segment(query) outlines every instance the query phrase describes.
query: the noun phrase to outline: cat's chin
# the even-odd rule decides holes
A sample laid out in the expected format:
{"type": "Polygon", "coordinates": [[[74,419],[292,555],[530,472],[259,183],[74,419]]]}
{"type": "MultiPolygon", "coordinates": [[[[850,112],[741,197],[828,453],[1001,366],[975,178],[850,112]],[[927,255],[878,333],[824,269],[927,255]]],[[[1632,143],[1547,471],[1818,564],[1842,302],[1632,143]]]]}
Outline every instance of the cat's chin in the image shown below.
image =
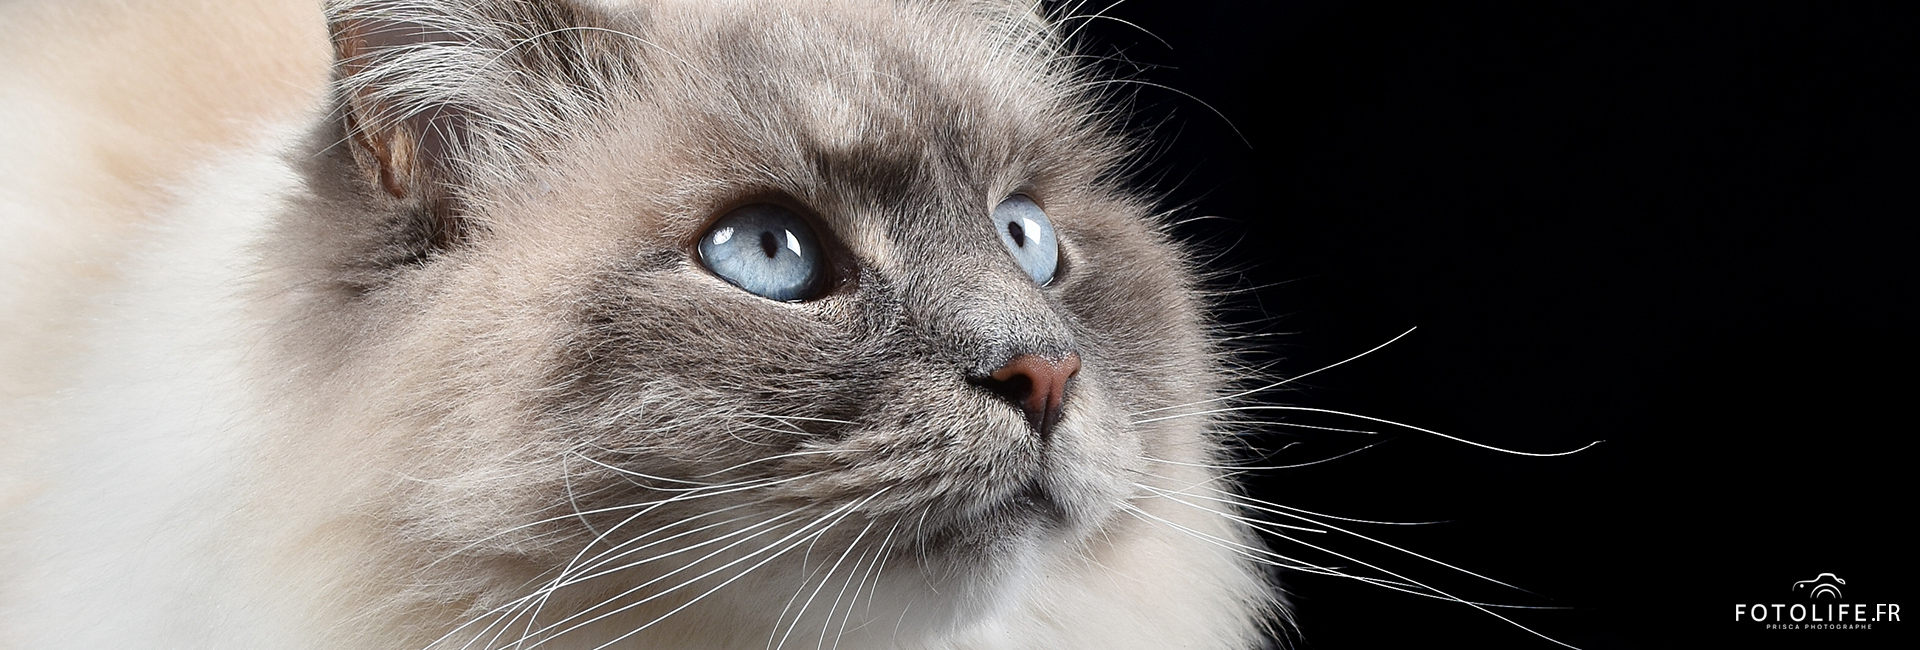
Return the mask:
{"type": "Polygon", "coordinates": [[[875,627],[853,624],[863,632],[883,631],[887,645],[914,638],[944,638],[998,619],[1010,608],[1019,608],[1053,559],[1078,543],[1084,523],[1075,521],[1077,508],[1069,507],[1055,492],[1036,481],[966,518],[921,532],[912,539],[897,540],[887,552],[885,577],[876,576],[867,599],[884,605],[863,605],[855,619],[870,617],[875,627]]]}
{"type": "Polygon", "coordinates": [[[943,531],[911,539],[899,534],[882,548],[869,538],[864,543],[803,545],[777,561],[755,569],[689,610],[667,616],[679,601],[669,602],[610,619],[596,629],[582,629],[580,639],[596,639],[587,648],[637,627],[652,627],[642,639],[674,647],[678,639],[697,638],[715,647],[759,648],[827,645],[853,648],[918,647],[927,640],[953,638],[1000,619],[1026,602],[1059,543],[1058,530],[1036,522],[1053,517],[1043,495],[1012,498],[995,520],[970,531],[943,531]]]}
{"type": "Polygon", "coordinates": [[[1036,483],[1027,486],[1006,498],[989,511],[987,518],[993,520],[1004,520],[1018,526],[1060,529],[1070,526],[1072,522],[1072,510],[1066,507],[1050,489],[1036,483]]]}
{"type": "Polygon", "coordinates": [[[1098,528],[1113,509],[1102,505],[1104,498],[1112,496],[1083,483],[1098,483],[1089,477],[1079,477],[1079,481],[1036,478],[1007,491],[993,501],[937,526],[923,527],[915,543],[919,554],[941,558],[967,570],[996,570],[995,565],[1020,552],[1036,552],[1075,545],[1098,528]]]}
{"type": "Polygon", "coordinates": [[[1001,618],[1009,610],[1028,600],[1030,590],[1041,578],[1048,563],[1068,538],[1061,524],[1062,510],[1045,494],[1024,494],[1010,498],[995,510],[993,519],[967,531],[948,530],[919,540],[914,546],[894,549],[886,577],[877,579],[869,598],[888,605],[862,608],[861,617],[870,617],[892,642],[916,638],[944,638],[1001,618]]]}

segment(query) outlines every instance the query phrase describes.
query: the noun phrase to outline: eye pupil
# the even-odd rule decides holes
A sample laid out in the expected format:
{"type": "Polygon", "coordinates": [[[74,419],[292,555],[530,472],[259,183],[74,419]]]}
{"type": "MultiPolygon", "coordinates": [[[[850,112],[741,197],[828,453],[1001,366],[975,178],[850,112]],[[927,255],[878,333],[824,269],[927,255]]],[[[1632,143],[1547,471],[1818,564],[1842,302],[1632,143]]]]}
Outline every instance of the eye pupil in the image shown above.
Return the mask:
{"type": "Polygon", "coordinates": [[[771,231],[762,231],[760,238],[760,247],[766,258],[771,259],[776,258],[779,248],[778,240],[771,231]]]}
{"type": "Polygon", "coordinates": [[[1007,225],[1008,232],[1017,246],[1024,248],[1027,242],[1024,229],[1018,221],[1009,221],[1007,225]]]}

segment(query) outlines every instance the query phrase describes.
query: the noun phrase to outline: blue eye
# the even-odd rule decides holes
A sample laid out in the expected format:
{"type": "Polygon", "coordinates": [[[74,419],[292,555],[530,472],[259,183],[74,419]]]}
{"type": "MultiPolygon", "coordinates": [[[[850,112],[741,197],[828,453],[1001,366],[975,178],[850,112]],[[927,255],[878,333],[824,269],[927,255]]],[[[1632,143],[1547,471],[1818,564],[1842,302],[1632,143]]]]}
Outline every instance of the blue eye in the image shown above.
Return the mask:
{"type": "Polygon", "coordinates": [[[1025,195],[1014,195],[1004,200],[994,209],[993,218],[1001,240],[1022,268],[1036,284],[1045,285],[1053,279],[1058,263],[1058,244],[1056,234],[1048,218],[1038,205],[1025,195]]]}
{"type": "Polygon", "coordinates": [[[753,204],[736,209],[719,219],[700,240],[698,250],[702,264],[720,277],[744,290],[773,300],[798,301],[815,297],[819,292],[825,276],[823,252],[808,223],[792,210],[772,204],[753,204]]]}

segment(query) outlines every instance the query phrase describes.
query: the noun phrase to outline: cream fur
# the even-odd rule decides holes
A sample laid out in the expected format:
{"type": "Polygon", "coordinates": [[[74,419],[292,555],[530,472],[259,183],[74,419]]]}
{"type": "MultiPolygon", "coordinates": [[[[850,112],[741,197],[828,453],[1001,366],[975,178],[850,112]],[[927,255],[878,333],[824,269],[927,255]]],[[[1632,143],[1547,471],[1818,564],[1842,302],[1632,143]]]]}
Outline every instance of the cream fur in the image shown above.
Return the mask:
{"type": "MultiPolygon", "coordinates": [[[[229,6],[50,2],[1,5],[0,119],[36,128],[6,130],[0,139],[0,342],[0,648],[511,648],[515,634],[487,637],[460,626],[527,594],[601,528],[545,521],[579,495],[624,504],[675,493],[620,488],[632,479],[587,465],[576,436],[631,429],[632,467],[657,472],[754,462],[764,426],[662,447],[741,416],[681,406],[701,397],[670,381],[620,387],[621,409],[536,412],[537,398],[585,380],[544,371],[607,332],[569,327],[583,306],[620,296],[593,282],[653,242],[697,229],[725,197],[731,153],[751,157],[765,141],[694,151],[668,148],[689,124],[624,105],[585,105],[565,87],[535,102],[507,87],[410,86],[415,60],[342,82],[392,93],[402,114],[488,92],[458,189],[483,231],[469,248],[444,252],[416,270],[387,271],[364,300],[328,294],[336,263],[334,194],[312,184],[314,126],[339,116],[325,94],[326,38],[318,9],[296,2],[229,6]],[[642,429],[662,416],[675,438],[642,429]]],[[[834,221],[870,274],[899,282],[904,319],[959,336],[1047,328],[1077,336],[1087,363],[1050,456],[1047,485],[1073,514],[1066,533],[1011,533],[984,559],[877,563],[882,550],[856,522],[824,530],[791,556],[721,588],[726,573],[544,643],[547,648],[593,648],[673,611],[622,648],[742,648],[828,644],[849,648],[1229,648],[1254,646],[1276,603],[1263,573],[1231,545],[1259,543],[1211,501],[1177,502],[1131,486],[1138,480],[1165,490],[1233,489],[1201,465],[1217,460],[1215,435],[1204,415],[1138,426],[1129,413],[1214,396],[1223,385],[1179,256],[1144,218],[1145,205],[1109,189],[1118,144],[1101,133],[1090,101],[1028,10],[982,2],[1000,22],[932,21],[946,10],[882,9],[823,2],[827,25],[857,17],[881,28],[921,25],[926,40],[995,41],[995,69],[957,52],[945,73],[964,83],[978,68],[1036,94],[980,99],[971,120],[1073,109],[1059,132],[1083,157],[1056,165],[1007,149],[1008,165],[1044,171],[992,179],[992,192],[1051,187],[1065,242],[1139,263],[1133,268],[1078,252],[1071,267],[1092,277],[1062,281],[1080,321],[1050,315],[1067,299],[925,266],[906,246],[899,219],[834,221]],[[805,593],[824,594],[788,636],[778,626],[805,593]],[[808,583],[807,570],[849,564],[844,581],[808,583]],[[866,611],[840,602],[861,567],[866,611]],[[1091,340],[1110,331],[1081,321],[1115,322],[1132,340],[1091,340]],[[1192,342],[1177,355],[1161,354],[1161,339],[1192,342]],[[1012,327],[994,320],[1003,309],[1020,312],[1012,327]]],[[[1025,441],[1019,417],[956,379],[907,372],[885,388],[953,407],[953,423],[836,432],[861,447],[843,469],[851,442],[807,442],[817,453],[776,465],[797,476],[831,475],[764,490],[806,516],[856,511],[902,535],[913,508],[989,509],[1025,441]],[[945,435],[956,451],[924,452],[926,435],[945,435]]],[[[885,77],[828,76],[805,111],[824,151],[863,146],[897,109],[885,77]]],[[[755,303],[708,276],[694,278],[685,298],[711,309],[767,309],[762,337],[838,341],[803,324],[859,305],[755,303]]],[[[584,609],[667,567],[647,565],[553,596],[541,623],[584,609]]],[[[889,215],[889,209],[802,188],[788,192],[823,212],[889,215]]],[[[689,52],[706,26],[690,19],[683,35],[659,34],[656,50],[689,52]]],[[[696,60],[679,84],[656,95],[703,102],[696,60]]],[[[720,9],[666,2],[652,13],[663,23],[720,9]]],[[[770,165],[744,172],[784,181],[801,177],[770,165]]],[[[783,509],[741,501],[742,511],[777,517],[783,509]]]]}

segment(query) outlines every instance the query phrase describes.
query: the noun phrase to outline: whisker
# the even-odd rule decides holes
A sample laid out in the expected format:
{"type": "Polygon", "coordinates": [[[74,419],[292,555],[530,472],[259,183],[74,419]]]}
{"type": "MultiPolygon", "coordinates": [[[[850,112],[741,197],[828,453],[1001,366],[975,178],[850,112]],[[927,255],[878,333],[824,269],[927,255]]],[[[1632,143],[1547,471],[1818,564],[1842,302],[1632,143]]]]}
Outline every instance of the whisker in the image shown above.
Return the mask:
{"type": "Polygon", "coordinates": [[[581,525],[597,536],[601,534],[581,511],[573,485],[570,464],[566,455],[561,456],[562,469],[562,477],[569,508],[570,508],[581,525]]]}
{"type": "Polygon", "coordinates": [[[1596,440],[1570,451],[1541,453],[1512,450],[1476,442],[1424,428],[1379,418],[1334,410],[1308,407],[1274,405],[1260,408],[1271,410],[1276,410],[1318,413],[1350,417],[1404,428],[1493,451],[1527,457],[1557,457],[1576,454],[1605,441],[1596,440]]]}
{"type": "Polygon", "coordinates": [[[752,414],[754,417],[758,417],[777,420],[795,420],[802,421],[821,422],[846,425],[851,426],[856,426],[860,423],[852,421],[828,418],[790,415],[752,414]]]}
{"type": "MultiPolygon", "coordinates": [[[[637,627],[595,648],[594,650],[604,650],[612,645],[632,636],[673,615],[689,607],[722,588],[735,581],[761,566],[769,562],[795,547],[802,542],[796,542],[755,564],[747,569],[742,571],[734,576],[674,609],[647,623],[637,627]]],[[[813,534],[815,538],[833,527],[859,507],[886,492],[888,488],[883,488],[870,495],[859,502],[842,506],[847,512],[833,522],[824,527],[819,531],[813,534]]],[[[754,555],[765,551],[764,547],[763,549],[740,559],[717,568],[695,579],[696,580],[701,579],[713,573],[750,558],[754,555]]],[[[663,595],[679,588],[679,585],[662,593],[663,595]]],[[[640,603],[634,603],[622,608],[623,609],[636,606],[640,603]]],[[[783,539],[774,543],[776,545],[788,538],[783,539]]],[[[680,585],[690,584],[692,581],[680,585]]],[[[793,534],[798,534],[798,530],[793,534]]],[[[771,548],[770,544],[767,548],[771,548]]],[[[612,615],[611,611],[608,615],[612,615]]]]}
{"type": "MultiPolygon", "coordinates": [[[[746,481],[714,487],[709,493],[693,494],[684,494],[656,502],[651,506],[629,516],[608,530],[606,535],[597,536],[582,548],[565,566],[556,580],[562,579],[579,564],[582,557],[609,535],[635,520],[669,503],[698,499],[776,485],[816,475],[816,472],[793,477],[756,481],[746,481]],[[717,489],[724,486],[728,489],[717,489]]],[[[671,526],[671,525],[654,530],[618,544],[588,562],[597,564],[599,559],[647,536],[671,526]]],[[[689,517],[680,521],[689,521],[699,517],[689,517]]]]}
{"type": "MultiPolygon", "coordinates": [[[[826,637],[828,630],[832,625],[832,619],[846,593],[847,589],[852,586],[855,575],[873,549],[867,549],[862,551],[861,555],[849,569],[848,576],[829,607],[823,620],[820,639],[816,646],[816,650],[824,650],[826,637]]],[[[849,543],[848,554],[858,545],[858,543],[872,527],[875,522],[869,519],[868,526],[849,543]]],[[[843,618],[839,633],[844,634],[847,618],[843,618]]],[[[836,636],[835,645],[836,649],[840,637],[836,636]]],[[[830,578],[834,570],[829,570],[828,574],[830,578]]],[[[851,617],[851,608],[847,614],[851,617]]],[[[804,613],[805,605],[801,611],[804,613]]]]}
{"type": "MultiPolygon", "coordinates": [[[[731,421],[735,425],[772,433],[805,437],[810,437],[816,435],[790,423],[780,422],[785,428],[777,428],[737,419],[731,421]]],[[[736,436],[735,439],[747,444],[758,446],[772,446],[766,443],[747,441],[736,436]]]]}
{"type": "MultiPolygon", "coordinates": [[[[884,545],[863,551],[862,556],[855,564],[853,571],[857,571],[862,564],[866,565],[867,571],[859,576],[859,582],[854,582],[851,570],[848,581],[854,589],[847,601],[847,606],[840,625],[836,631],[832,649],[836,650],[848,631],[847,627],[859,602],[860,592],[866,589],[869,578],[873,577],[874,570],[881,561],[886,552],[884,545]],[[873,557],[873,562],[869,563],[865,561],[870,553],[873,557]]],[[[831,624],[832,614],[834,610],[830,610],[826,623],[831,624]]],[[[856,631],[867,624],[864,620],[861,626],[854,627],[856,631]]],[[[834,608],[838,608],[839,599],[837,595],[834,608]]],[[[847,585],[843,585],[843,593],[847,585]]]]}
{"type": "MultiPolygon", "coordinates": [[[[551,596],[562,588],[583,582],[588,579],[616,571],[638,566],[646,562],[642,561],[627,564],[613,570],[592,576],[569,580],[565,579],[566,571],[562,571],[562,576],[543,586],[536,591],[504,604],[457,628],[442,637],[444,639],[485,617],[516,610],[522,610],[511,618],[498,620],[481,629],[479,634],[484,635],[488,629],[504,621],[509,624],[523,615],[531,614],[533,618],[528,620],[536,620],[540,610],[551,596]],[[525,609],[529,605],[533,605],[532,609],[525,609]]],[[[682,567],[640,585],[614,597],[619,598],[649,586],[755,537],[761,533],[756,533],[741,540],[693,561],[682,567]]],[[[773,524],[780,519],[794,513],[789,512],[780,514],[761,523],[716,539],[647,560],[648,561],[719,541],[758,528],[773,524]]],[[[541,629],[523,632],[522,640],[546,631],[568,619],[559,622],[541,629]]],[[[573,616],[584,614],[586,610],[573,616]]],[[[573,567],[570,563],[569,570],[573,567]]]]}
{"type": "MultiPolygon", "coordinates": [[[[501,605],[483,614],[474,617],[443,635],[430,645],[437,645],[461,631],[491,616],[522,607],[532,600],[543,604],[559,587],[577,583],[578,581],[567,582],[566,578],[579,564],[581,559],[595,545],[605,539],[603,534],[591,541],[564,566],[552,582],[531,594],[501,605]]],[[[670,502],[691,500],[714,495],[710,494],[689,495],[682,494],[666,499],[638,504],[630,504],[601,509],[589,512],[608,512],[640,507],[642,511],[632,514],[606,532],[610,534],[634,520],[670,502]]],[[[621,546],[643,539],[647,536],[706,515],[733,509],[729,507],[686,518],[668,525],[659,527],[640,536],[622,543],[594,558],[595,561],[609,553],[619,550],[621,546]]],[[[713,494],[736,492],[741,490],[768,486],[806,478],[809,474],[800,476],[769,480],[756,484],[750,481],[726,485],[729,489],[713,494]]],[[[454,553],[442,558],[442,560],[457,556],[461,552],[480,543],[475,542],[454,553]]],[[[481,630],[480,635],[501,622],[497,620],[481,630]]],[[[573,516],[565,515],[547,520],[555,521],[573,516]]],[[[509,530],[521,529],[541,522],[533,524],[521,525],[509,530]]],[[[498,537],[503,531],[482,540],[498,537]]],[[[734,507],[744,506],[749,504],[740,504],[734,507]]],[[[628,567],[638,565],[629,563],[628,567]]],[[[536,605],[536,612],[541,605],[536,605]]]]}
{"type": "MultiPolygon", "coordinates": [[[[1202,486],[1198,483],[1190,483],[1180,490],[1167,490],[1135,482],[1135,486],[1157,493],[1148,495],[1137,495],[1129,498],[1133,500],[1140,500],[1158,498],[1166,498],[1172,494],[1186,494],[1184,490],[1202,486]]],[[[1260,524],[1268,525],[1299,530],[1304,532],[1321,533],[1328,532],[1323,530],[1270,522],[1261,521],[1260,524]]],[[[1222,516],[1239,519],[1241,518],[1233,513],[1214,511],[1222,516]]],[[[1147,475],[1164,480],[1169,480],[1159,476],[1147,475]]],[[[1232,503],[1223,501],[1223,503],[1232,503]]]]}
{"type": "MultiPolygon", "coordinates": [[[[545,626],[532,634],[543,636],[540,640],[527,647],[529,650],[585,626],[672,593],[683,587],[710,576],[714,573],[749,559],[773,547],[771,545],[649,596],[571,625],[556,632],[551,632],[556,628],[587,615],[594,611],[677,574],[691,569],[700,563],[775,529],[768,529],[753,534],[713,551],[682,566],[603,600],[600,604],[583,608],[573,614],[545,626]]],[[[802,527],[773,544],[777,544],[805,531],[809,526],[802,527]]],[[[668,613],[674,613],[693,603],[691,601],[668,613]]]]}
{"type": "MultiPolygon", "coordinates": [[[[1597,440],[1570,451],[1540,453],[1511,450],[1469,440],[1416,426],[1375,417],[1328,409],[1298,406],[1274,405],[1247,405],[1216,409],[1207,412],[1249,411],[1268,410],[1315,413],[1347,417],[1374,422],[1407,429],[1493,451],[1515,455],[1531,457],[1557,457],[1576,454],[1605,441],[1597,440]]],[[[1182,417],[1189,417],[1196,414],[1182,414],[1136,421],[1135,425],[1151,422],[1182,417]]]]}
{"type": "Polygon", "coordinates": [[[837,449],[825,449],[823,450],[806,450],[774,455],[741,463],[727,468],[699,475],[703,478],[729,472],[758,463],[808,455],[839,454],[865,450],[837,449]]]}
{"type": "Polygon", "coordinates": [[[880,586],[880,582],[885,576],[884,567],[891,554],[888,550],[892,548],[891,541],[899,528],[901,521],[897,519],[879,546],[882,551],[876,562],[878,573],[873,573],[873,588],[868,591],[868,598],[864,612],[871,615],[872,601],[880,586]]]}
{"type": "Polygon", "coordinates": [[[1271,390],[1339,366],[1369,355],[1394,343],[1415,331],[1417,327],[1408,330],[1379,345],[1341,361],[1308,372],[1259,387],[1227,395],[1189,403],[1146,410],[1128,414],[1134,416],[1166,410],[1189,407],[1207,403],[1233,400],[1271,390]]]}
{"type": "MultiPolygon", "coordinates": [[[[1370,520],[1345,517],[1316,512],[1266,501],[1220,488],[1196,484],[1190,487],[1198,487],[1215,493],[1227,499],[1232,499],[1233,505],[1271,512],[1268,508],[1278,508],[1322,518],[1357,523],[1380,525],[1413,526],[1449,523],[1452,520],[1444,520],[1421,522],[1405,522],[1370,520]]],[[[1199,495],[1189,495],[1198,498],[1206,498],[1199,495]]],[[[1164,480],[1164,477],[1153,476],[1164,480]]]]}
{"type": "MultiPolygon", "coordinates": [[[[1236,419],[1231,423],[1237,427],[1247,429],[1260,429],[1276,427],[1317,431],[1371,435],[1379,435],[1378,431],[1315,425],[1279,420],[1252,420],[1236,419]]],[[[1177,416],[1157,418],[1151,421],[1173,420],[1186,417],[1194,417],[1219,413],[1249,410],[1244,408],[1231,407],[1219,409],[1181,414],[1177,416]]],[[[1258,431],[1247,431],[1243,433],[1255,433],[1258,431]]]]}
{"type": "Polygon", "coordinates": [[[1306,571],[1319,571],[1325,569],[1266,549],[1260,549],[1205,533],[1155,515],[1128,503],[1122,506],[1124,510],[1133,513],[1137,516],[1148,518],[1202,539],[1213,542],[1225,549],[1235,551],[1244,556],[1276,567],[1306,571]],[[1257,557],[1265,555],[1280,561],[1298,564],[1285,564],[1257,557]]]}
{"type": "Polygon", "coordinates": [[[1294,469],[1334,461],[1392,441],[1386,440],[1370,444],[1327,458],[1306,462],[1288,465],[1268,466],[1226,466],[1172,461],[1141,455],[1141,459],[1172,465],[1210,469],[1235,473],[1253,471],[1294,469]]]}
{"type": "Polygon", "coordinates": [[[739,504],[686,517],[665,526],[661,526],[614,545],[582,564],[582,558],[615,531],[651,512],[653,507],[629,516],[608,530],[606,534],[598,535],[581,548],[563,567],[550,584],[540,590],[530,623],[537,618],[551,596],[563,587],[617,571],[721,541],[733,536],[780,519],[775,517],[759,524],[703,542],[628,564],[613,570],[569,579],[570,575],[588,572],[631,554],[667,541],[726,523],[713,524],[623,551],[627,547],[654,534],[708,515],[750,505],[758,501],[739,504]]]}
{"type": "MultiPolygon", "coordinates": [[[[1395,545],[1286,511],[1262,508],[1256,509],[1300,520],[1389,548],[1394,550],[1482,580],[1527,593],[1533,593],[1524,589],[1414,552],[1395,545]]],[[[1219,511],[1183,501],[1172,493],[1147,485],[1136,483],[1135,485],[1158,493],[1169,500],[1203,510],[1218,512],[1219,511]]],[[[1251,524],[1262,523],[1278,527],[1283,525],[1271,522],[1263,522],[1249,518],[1239,518],[1251,524]]],[[[1179,495],[1211,500],[1222,503],[1234,503],[1223,499],[1215,499],[1198,495],[1179,495]]]]}
{"type": "MultiPolygon", "coordinates": [[[[1467,605],[1536,636],[1564,647],[1578,649],[1570,645],[1547,636],[1496,612],[1483,605],[1465,600],[1451,594],[1376,565],[1284,534],[1272,533],[1280,538],[1354,563],[1380,572],[1407,583],[1441,596],[1446,600],[1467,605]]],[[[1387,545],[1388,546],[1434,563],[1492,582],[1517,589],[1505,583],[1494,580],[1398,548],[1387,545]]],[[[1183,501],[1177,497],[1165,496],[1168,500],[1201,510],[1218,513],[1219,511],[1183,501]]],[[[1345,530],[1333,528],[1347,534],[1381,543],[1345,530]]],[[[1227,543],[1244,548],[1246,546],[1228,541],[1227,543]]],[[[1171,525],[1179,526],[1160,518],[1154,517],[1171,525]]],[[[1151,514],[1142,512],[1148,516],[1153,517],[1151,514]]]]}
{"type": "MultiPolygon", "coordinates": [[[[668,503],[688,500],[732,492],[737,490],[695,495],[678,495],[661,500],[617,505],[582,512],[578,511],[547,518],[507,528],[469,543],[444,555],[426,566],[431,567],[456,557],[486,542],[513,532],[560,521],[584,515],[599,514],[635,509],[643,509],[633,517],[643,515],[668,503]]],[[[793,481],[812,476],[817,474],[808,474],[800,476],[777,479],[769,479],[764,484],[750,487],[763,487],[793,481]]],[[[745,481],[708,487],[714,489],[748,485],[753,481],[745,481]]],[[[649,488],[664,491],[684,491],[691,492],[693,490],[665,490],[658,488],[649,488]]]]}
{"type": "Polygon", "coordinates": [[[1449,602],[1508,609],[1549,610],[1562,610],[1575,609],[1570,607],[1528,606],[1470,601],[1423,591],[1415,584],[1344,572],[1338,568],[1310,564],[1302,566],[1284,564],[1254,554],[1237,544],[1140,512],[1129,512],[1143,521],[1167,525],[1186,535],[1235,553],[1250,561],[1279,568],[1310,574],[1353,580],[1407,594],[1449,602]]]}
{"type": "MultiPolygon", "coordinates": [[[[853,550],[859,539],[863,537],[871,528],[874,522],[869,520],[868,524],[848,547],[827,571],[821,580],[820,586],[815,588],[814,592],[808,596],[807,600],[801,604],[801,608],[795,613],[794,622],[788,627],[786,635],[781,637],[779,643],[772,646],[776,650],[784,644],[801,622],[808,607],[840,565],[853,550]]],[[[805,590],[806,579],[802,579],[801,591],[805,590]]],[[[811,544],[809,544],[809,554],[811,551],[811,544]]],[[[798,597],[798,591],[794,596],[798,597]]],[[[784,609],[782,616],[784,619],[784,609]]],[[[789,607],[792,601],[790,599],[789,607]]]]}
{"type": "MultiPolygon", "coordinates": [[[[637,547],[627,549],[609,557],[605,553],[578,567],[577,571],[582,574],[555,585],[556,588],[568,586],[642,565],[719,542],[778,521],[778,517],[684,547],[642,559],[630,561],[617,567],[587,574],[629,555],[680,537],[696,534],[705,530],[738,522],[750,518],[742,516],[681,533],[637,547]]],[[[606,553],[610,553],[623,547],[617,546],[606,553]]]]}

